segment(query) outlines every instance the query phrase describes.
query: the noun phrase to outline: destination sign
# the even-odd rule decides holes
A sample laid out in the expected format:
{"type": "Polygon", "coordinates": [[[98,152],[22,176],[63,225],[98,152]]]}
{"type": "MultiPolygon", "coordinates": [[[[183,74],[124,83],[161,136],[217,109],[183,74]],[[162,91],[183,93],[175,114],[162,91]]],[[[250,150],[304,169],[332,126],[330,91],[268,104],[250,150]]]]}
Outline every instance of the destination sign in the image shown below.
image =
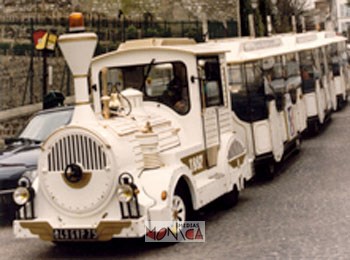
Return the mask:
{"type": "Polygon", "coordinates": [[[243,44],[243,48],[246,52],[259,50],[264,49],[272,48],[281,46],[282,44],[282,43],[281,39],[277,38],[278,39],[265,39],[257,41],[251,42],[247,42],[243,44]]]}

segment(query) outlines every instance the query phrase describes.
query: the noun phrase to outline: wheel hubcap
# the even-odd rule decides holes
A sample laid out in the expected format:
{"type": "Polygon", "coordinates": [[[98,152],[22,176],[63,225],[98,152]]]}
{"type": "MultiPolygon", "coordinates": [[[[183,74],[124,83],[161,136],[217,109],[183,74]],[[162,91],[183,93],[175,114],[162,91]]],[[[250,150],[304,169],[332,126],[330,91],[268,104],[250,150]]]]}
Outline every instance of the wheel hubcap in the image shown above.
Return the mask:
{"type": "Polygon", "coordinates": [[[173,221],[184,222],[185,220],[186,215],[186,211],[184,202],[180,196],[174,195],[172,203],[172,213],[173,221]]]}

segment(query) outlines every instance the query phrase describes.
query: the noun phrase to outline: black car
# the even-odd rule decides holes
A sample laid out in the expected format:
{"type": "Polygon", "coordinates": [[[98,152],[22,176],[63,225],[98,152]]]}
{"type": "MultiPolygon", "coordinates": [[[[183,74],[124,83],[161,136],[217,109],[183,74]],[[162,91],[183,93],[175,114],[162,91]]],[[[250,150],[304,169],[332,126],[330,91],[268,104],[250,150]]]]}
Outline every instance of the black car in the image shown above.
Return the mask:
{"type": "Polygon", "coordinates": [[[37,165],[40,149],[41,142],[45,140],[53,131],[62,126],[68,124],[71,120],[73,111],[73,107],[69,106],[67,107],[60,107],[44,110],[37,113],[32,117],[17,137],[13,138],[9,138],[5,140],[6,148],[0,152],[0,217],[3,219],[11,219],[14,217],[15,209],[15,205],[12,198],[12,194],[15,188],[17,187],[19,178],[25,174],[28,178],[33,179],[37,165]]]}

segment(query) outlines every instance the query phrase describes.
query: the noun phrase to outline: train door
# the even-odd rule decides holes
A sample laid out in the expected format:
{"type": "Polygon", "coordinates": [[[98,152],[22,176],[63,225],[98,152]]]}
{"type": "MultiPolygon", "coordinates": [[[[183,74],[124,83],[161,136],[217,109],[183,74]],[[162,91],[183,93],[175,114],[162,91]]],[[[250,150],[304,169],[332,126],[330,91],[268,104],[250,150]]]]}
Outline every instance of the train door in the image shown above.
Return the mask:
{"type": "Polygon", "coordinates": [[[202,173],[195,174],[196,184],[201,203],[203,205],[218,197],[224,193],[227,188],[228,179],[226,174],[221,170],[218,157],[221,147],[221,137],[219,111],[220,107],[224,107],[224,102],[222,86],[220,65],[218,57],[204,57],[198,59],[197,63],[199,76],[199,88],[201,109],[204,149],[203,154],[192,158],[192,162],[189,164],[204,165],[207,170],[202,173]]]}

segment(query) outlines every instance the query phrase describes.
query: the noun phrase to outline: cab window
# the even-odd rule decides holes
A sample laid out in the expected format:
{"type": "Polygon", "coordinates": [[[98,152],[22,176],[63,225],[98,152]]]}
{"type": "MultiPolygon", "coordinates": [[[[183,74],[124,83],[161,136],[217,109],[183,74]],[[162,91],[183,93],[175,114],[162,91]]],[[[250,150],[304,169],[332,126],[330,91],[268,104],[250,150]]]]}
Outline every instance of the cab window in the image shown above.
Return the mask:
{"type": "Polygon", "coordinates": [[[212,58],[210,57],[203,58],[198,58],[198,68],[199,72],[202,97],[202,106],[205,107],[219,106],[223,105],[223,96],[222,89],[221,74],[220,65],[219,61],[217,57],[212,58]]]}
{"type": "Polygon", "coordinates": [[[133,88],[143,92],[145,101],[153,101],[161,103],[167,106],[182,115],[186,114],[190,108],[187,71],[185,64],[179,61],[160,63],[155,63],[152,61],[148,64],[132,66],[118,67],[109,68],[108,75],[108,79],[109,93],[116,92],[120,92],[128,88],[133,88]]]}

